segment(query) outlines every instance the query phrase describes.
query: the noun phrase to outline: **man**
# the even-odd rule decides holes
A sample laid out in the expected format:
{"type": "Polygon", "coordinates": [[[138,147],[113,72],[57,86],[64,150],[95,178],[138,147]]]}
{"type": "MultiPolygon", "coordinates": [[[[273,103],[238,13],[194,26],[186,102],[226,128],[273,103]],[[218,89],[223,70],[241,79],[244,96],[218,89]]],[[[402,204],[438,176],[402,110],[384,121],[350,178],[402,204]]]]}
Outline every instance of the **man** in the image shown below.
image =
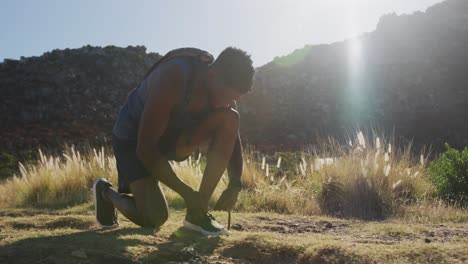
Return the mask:
{"type": "Polygon", "coordinates": [[[239,117],[235,102],[242,95],[251,90],[254,70],[250,56],[240,49],[228,47],[213,62],[213,57],[207,52],[192,48],[179,49],[169,52],[153,66],[139,86],[130,92],[113,128],[113,145],[118,171],[118,188],[117,192],[105,179],[97,179],[93,186],[95,201],[97,222],[103,227],[112,227],[118,225],[115,208],[131,221],[140,226],[156,228],[162,225],[168,218],[167,203],[159,185],[159,180],[184,198],[187,209],[184,226],[207,235],[219,235],[227,232],[213,217],[208,211],[208,202],[225,169],[228,169],[229,183],[227,189],[223,192],[214,209],[227,211],[234,207],[238,194],[241,189],[242,159],[241,141],[238,130],[239,126],[239,117]],[[198,191],[194,190],[175,175],[168,160],[183,161],[204,142],[209,142],[206,168],[198,191]]]}

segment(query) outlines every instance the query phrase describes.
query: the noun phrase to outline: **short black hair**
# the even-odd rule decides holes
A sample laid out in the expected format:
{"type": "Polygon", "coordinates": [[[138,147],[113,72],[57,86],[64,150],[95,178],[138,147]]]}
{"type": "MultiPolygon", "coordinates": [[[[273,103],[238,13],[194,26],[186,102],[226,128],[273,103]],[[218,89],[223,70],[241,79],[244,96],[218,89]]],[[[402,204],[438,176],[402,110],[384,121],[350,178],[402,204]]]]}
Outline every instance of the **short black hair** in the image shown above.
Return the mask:
{"type": "Polygon", "coordinates": [[[214,62],[213,64],[219,66],[225,85],[230,86],[237,87],[237,89],[242,89],[239,92],[242,94],[249,92],[252,88],[254,72],[255,72],[250,55],[244,51],[240,49],[233,47],[228,47],[222,51],[214,62]]]}

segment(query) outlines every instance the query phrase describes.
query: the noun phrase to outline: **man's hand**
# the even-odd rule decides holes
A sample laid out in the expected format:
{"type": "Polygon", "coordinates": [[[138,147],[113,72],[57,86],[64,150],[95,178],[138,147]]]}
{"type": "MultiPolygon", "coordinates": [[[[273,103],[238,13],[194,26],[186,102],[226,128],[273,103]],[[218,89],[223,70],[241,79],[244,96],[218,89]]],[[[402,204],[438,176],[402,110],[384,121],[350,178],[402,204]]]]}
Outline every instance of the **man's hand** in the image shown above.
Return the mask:
{"type": "Polygon", "coordinates": [[[241,189],[242,188],[234,187],[228,187],[221,195],[214,208],[214,210],[227,211],[229,211],[233,209],[238,199],[238,195],[241,189]]]}

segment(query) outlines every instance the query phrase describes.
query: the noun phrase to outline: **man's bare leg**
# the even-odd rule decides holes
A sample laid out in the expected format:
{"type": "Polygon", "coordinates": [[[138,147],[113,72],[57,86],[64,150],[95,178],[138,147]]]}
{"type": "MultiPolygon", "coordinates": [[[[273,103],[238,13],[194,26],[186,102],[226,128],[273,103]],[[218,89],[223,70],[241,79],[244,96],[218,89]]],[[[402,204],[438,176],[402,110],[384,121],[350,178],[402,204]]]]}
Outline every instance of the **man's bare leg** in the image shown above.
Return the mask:
{"type": "Polygon", "coordinates": [[[104,191],[103,196],[113,204],[115,208],[131,221],[140,226],[145,227],[151,227],[153,228],[161,226],[167,220],[168,216],[167,202],[157,181],[151,177],[145,177],[147,178],[140,179],[130,184],[130,189],[133,195],[121,194],[112,188],[109,188],[104,191]]]}

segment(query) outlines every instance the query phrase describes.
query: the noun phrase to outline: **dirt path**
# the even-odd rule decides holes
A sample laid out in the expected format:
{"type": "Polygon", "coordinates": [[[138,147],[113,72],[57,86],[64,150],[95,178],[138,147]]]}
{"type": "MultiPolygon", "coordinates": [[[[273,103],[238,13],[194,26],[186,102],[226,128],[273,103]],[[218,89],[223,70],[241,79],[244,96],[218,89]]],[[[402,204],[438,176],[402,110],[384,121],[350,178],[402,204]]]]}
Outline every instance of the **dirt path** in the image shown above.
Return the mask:
{"type": "MultiPolygon", "coordinates": [[[[100,230],[94,223],[94,216],[89,207],[82,206],[69,209],[56,211],[48,210],[6,209],[0,210],[0,263],[301,263],[415,263],[468,263],[468,223],[435,223],[411,224],[396,220],[376,222],[337,219],[317,216],[310,217],[261,213],[250,214],[244,213],[233,214],[232,236],[218,237],[203,237],[180,228],[184,213],[172,210],[170,220],[159,230],[142,229],[121,218],[121,227],[110,230],[100,230]]],[[[219,213],[214,214],[221,223],[226,223],[226,214],[219,213]]]]}

